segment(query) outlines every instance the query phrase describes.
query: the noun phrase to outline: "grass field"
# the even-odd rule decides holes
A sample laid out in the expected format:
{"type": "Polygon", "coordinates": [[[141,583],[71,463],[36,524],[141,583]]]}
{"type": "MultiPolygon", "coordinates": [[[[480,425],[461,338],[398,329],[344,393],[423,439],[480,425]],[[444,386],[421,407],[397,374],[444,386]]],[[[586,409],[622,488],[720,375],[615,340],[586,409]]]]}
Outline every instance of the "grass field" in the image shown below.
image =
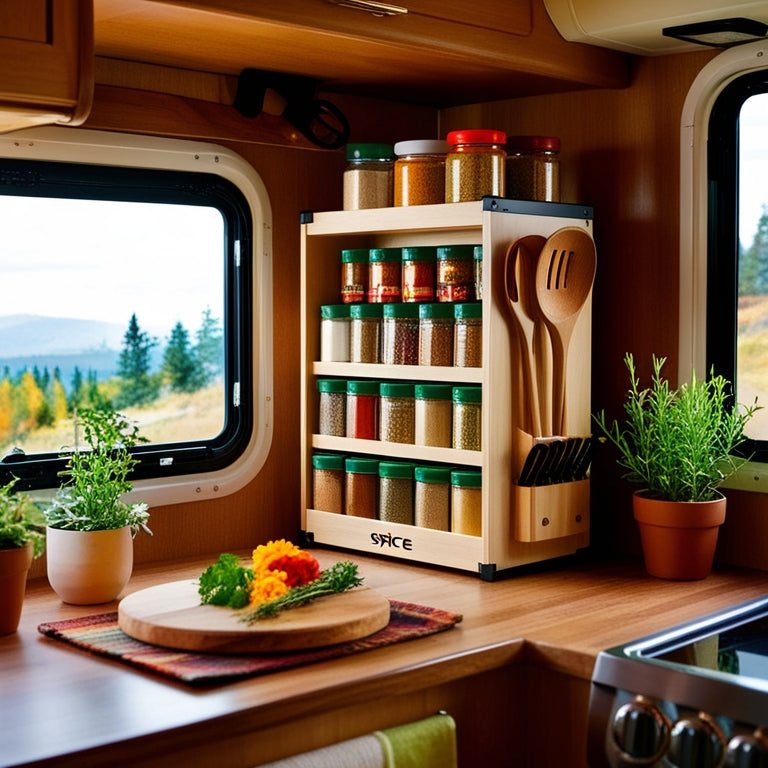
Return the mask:
{"type": "Polygon", "coordinates": [[[747,431],[750,438],[768,440],[768,296],[750,296],[740,298],[738,313],[739,333],[737,383],[737,398],[740,403],[751,404],[756,400],[763,408],[755,414],[747,431]]]}

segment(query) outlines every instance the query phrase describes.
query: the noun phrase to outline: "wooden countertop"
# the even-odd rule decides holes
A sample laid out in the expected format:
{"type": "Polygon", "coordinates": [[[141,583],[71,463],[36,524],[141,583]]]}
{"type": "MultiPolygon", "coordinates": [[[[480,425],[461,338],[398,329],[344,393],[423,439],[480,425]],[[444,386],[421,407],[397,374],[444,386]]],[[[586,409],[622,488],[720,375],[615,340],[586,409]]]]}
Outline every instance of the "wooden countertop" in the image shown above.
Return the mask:
{"type": "MultiPolygon", "coordinates": [[[[61,766],[140,764],[169,743],[191,746],[235,733],[273,727],[337,708],[369,704],[392,692],[415,691],[524,661],[589,681],[595,656],[600,650],[627,642],[706,613],[768,593],[768,573],[720,569],[701,582],[665,582],[646,576],[640,563],[578,564],[551,567],[487,583],[471,575],[318,549],[313,552],[323,567],[343,558],[356,561],[367,585],[388,597],[461,613],[464,621],[448,632],[364,653],[205,690],[195,690],[89,654],[41,636],[36,629],[40,623],[115,610],[116,604],[82,607],[63,605],[43,578],[30,583],[18,633],[0,638],[0,763],[4,766],[54,764],[61,766]]],[[[134,573],[125,594],[167,581],[196,577],[218,555],[146,567],[134,573]]]]}

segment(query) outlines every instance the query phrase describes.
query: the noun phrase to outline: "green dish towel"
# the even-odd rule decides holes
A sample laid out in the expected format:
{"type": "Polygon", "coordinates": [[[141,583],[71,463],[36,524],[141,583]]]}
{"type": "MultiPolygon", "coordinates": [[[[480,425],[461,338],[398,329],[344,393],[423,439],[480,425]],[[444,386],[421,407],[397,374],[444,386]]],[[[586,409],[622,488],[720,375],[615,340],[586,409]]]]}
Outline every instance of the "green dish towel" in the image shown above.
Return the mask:
{"type": "Polygon", "coordinates": [[[457,768],[456,734],[455,721],[449,715],[442,713],[412,723],[374,732],[381,742],[384,753],[386,768],[457,768]]]}

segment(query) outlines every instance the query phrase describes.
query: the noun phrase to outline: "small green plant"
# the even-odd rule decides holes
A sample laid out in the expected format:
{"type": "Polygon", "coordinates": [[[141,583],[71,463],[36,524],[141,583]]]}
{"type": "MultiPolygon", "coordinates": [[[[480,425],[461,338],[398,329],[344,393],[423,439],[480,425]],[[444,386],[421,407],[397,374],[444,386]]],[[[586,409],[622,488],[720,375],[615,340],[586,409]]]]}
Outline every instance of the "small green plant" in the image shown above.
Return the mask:
{"type": "Polygon", "coordinates": [[[718,486],[748,460],[733,455],[733,450],[745,440],[744,428],[759,406],[745,407],[730,403],[730,384],[721,376],[710,375],[707,381],[698,380],[694,372],[691,381],[673,390],[660,372],[667,358],[652,357],[653,373],[650,387],[642,389],[636,371],[633,356],[628,353],[623,360],[629,372],[630,385],[624,407],[627,416],[623,426],[614,420],[609,426],[604,410],[592,416],[610,442],[618,448],[620,455],[618,463],[626,472],[624,476],[631,482],[641,484],[650,497],[671,501],[705,501],[717,498],[718,486]]]}
{"type": "Polygon", "coordinates": [[[133,489],[128,477],[137,460],[127,449],[146,440],[139,436],[137,425],[118,412],[89,408],[78,409],[75,419],[75,448],[66,455],[68,467],[59,474],[66,479],[44,512],[48,525],[53,528],[83,531],[110,530],[129,525],[134,536],[140,529],[152,534],[146,524],[149,514],[146,503],[128,504],[121,499],[123,495],[133,489]],[[78,433],[81,428],[87,448],[80,447],[78,433]]]}
{"type": "Polygon", "coordinates": [[[0,488],[0,550],[20,548],[31,542],[33,546],[33,557],[37,558],[42,554],[45,548],[45,518],[36,503],[25,493],[12,491],[17,480],[13,480],[0,488]]]}

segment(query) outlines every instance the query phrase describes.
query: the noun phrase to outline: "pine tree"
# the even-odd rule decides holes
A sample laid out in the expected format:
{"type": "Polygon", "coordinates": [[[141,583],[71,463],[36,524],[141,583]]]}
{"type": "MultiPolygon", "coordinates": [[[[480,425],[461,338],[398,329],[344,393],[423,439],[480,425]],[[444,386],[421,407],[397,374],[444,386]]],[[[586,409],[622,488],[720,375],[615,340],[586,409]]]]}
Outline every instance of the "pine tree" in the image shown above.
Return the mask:
{"type": "Polygon", "coordinates": [[[740,252],[738,277],[739,287],[739,295],[743,296],[768,294],[768,208],[764,205],[762,214],[758,224],[757,232],[751,246],[745,251],[740,252]]]}
{"type": "Polygon", "coordinates": [[[164,354],[162,372],[174,392],[192,392],[198,389],[197,366],[195,358],[190,347],[188,331],[178,321],[172,330],[170,338],[164,354]]]}
{"type": "Polygon", "coordinates": [[[119,402],[120,407],[129,405],[144,404],[154,399],[158,393],[158,384],[150,377],[151,351],[158,342],[140,329],[135,312],[130,319],[128,328],[124,336],[123,345],[119,358],[118,375],[122,380],[121,392],[119,402]]]}
{"type": "Polygon", "coordinates": [[[220,376],[223,370],[224,349],[223,342],[223,333],[220,321],[212,316],[211,310],[208,306],[203,312],[201,325],[196,334],[196,343],[194,352],[197,364],[197,374],[200,388],[206,386],[220,376]]]}
{"type": "Polygon", "coordinates": [[[78,406],[84,402],[84,384],[82,372],[77,365],[74,370],[71,385],[71,389],[69,397],[69,411],[74,412],[78,406]]]}

